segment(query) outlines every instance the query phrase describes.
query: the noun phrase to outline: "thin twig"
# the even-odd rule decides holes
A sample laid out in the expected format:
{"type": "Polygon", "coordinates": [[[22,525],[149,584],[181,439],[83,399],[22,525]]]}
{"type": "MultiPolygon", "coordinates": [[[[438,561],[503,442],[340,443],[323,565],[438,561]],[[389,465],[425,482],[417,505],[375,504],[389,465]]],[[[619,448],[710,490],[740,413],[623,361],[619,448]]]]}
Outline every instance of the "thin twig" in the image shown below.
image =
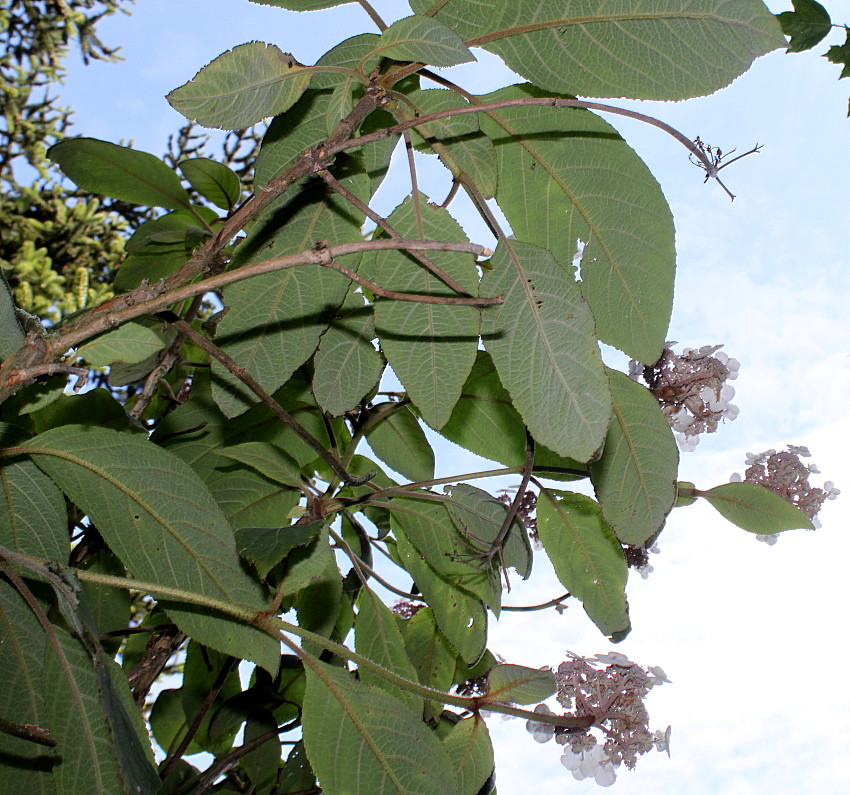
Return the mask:
{"type": "Polygon", "coordinates": [[[537,611],[546,609],[560,605],[564,600],[571,597],[571,593],[568,592],[556,598],[540,604],[525,606],[517,606],[501,605],[501,611],[511,611],[522,612],[537,611]]]}
{"type": "Polygon", "coordinates": [[[387,25],[367,0],[356,0],[366,12],[381,32],[385,31],[388,27],[387,25]]]}
{"type": "Polygon", "coordinates": [[[180,320],[170,312],[160,312],[157,316],[168,322],[217,360],[232,374],[237,378],[251,391],[285,424],[290,428],[318,454],[331,468],[343,483],[358,483],[358,478],[349,474],[336,458],[314,437],[295,420],[249,373],[222,350],[190,325],[180,320]]]}
{"type": "Polygon", "coordinates": [[[11,722],[0,717],[0,733],[11,735],[20,739],[50,748],[55,748],[58,743],[56,739],[50,735],[49,731],[34,725],[27,724],[23,725],[11,722]]]}

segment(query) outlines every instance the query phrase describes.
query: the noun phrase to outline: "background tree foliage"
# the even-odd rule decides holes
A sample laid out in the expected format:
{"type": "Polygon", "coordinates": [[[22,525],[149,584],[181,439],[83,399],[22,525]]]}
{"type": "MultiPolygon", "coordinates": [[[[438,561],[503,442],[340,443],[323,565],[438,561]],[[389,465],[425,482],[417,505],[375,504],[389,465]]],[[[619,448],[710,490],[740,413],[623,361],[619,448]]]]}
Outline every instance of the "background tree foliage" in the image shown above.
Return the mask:
{"type": "MultiPolygon", "coordinates": [[[[659,1],[637,14],[605,1],[590,15],[580,2],[411,2],[412,15],[388,26],[361,0],[379,32],[354,34],[308,67],[270,43],[236,45],[168,96],[187,121],[163,159],[115,143],[66,136],[69,115],[49,92],[71,40],[88,59],[115,55],[96,38],[94,24],[118,2],[9,2],[1,13],[8,44],[0,71],[4,84],[2,263],[11,289],[0,283],[0,617],[3,621],[0,744],[7,786],[22,792],[495,793],[494,759],[481,709],[526,717],[535,735],[555,736],[600,783],[670,737],[648,732],[640,698],[665,676],[620,658],[567,661],[555,672],[499,663],[487,648],[488,612],[498,617],[509,578],[531,575],[533,538],[541,543],[565,589],[603,634],[617,641],[633,626],[625,590],[629,568],[641,568],[673,507],[704,498],[743,530],[763,535],[810,525],[829,490],[811,489],[794,450],[755,461],[746,481],[703,490],[677,480],[676,432],[712,431],[731,410],[722,390],[736,367],[711,349],[673,354],[665,343],[676,269],[672,218],[657,181],[601,113],[635,117],[676,138],[712,179],[723,165],[721,153],[649,117],[577,96],[683,99],[717,91],[796,32],[756,0],[707,3],[698,15],[680,0],[659,1]],[[454,178],[448,197],[426,197],[415,184],[385,219],[369,206],[396,149],[433,153],[454,178]],[[473,61],[472,46],[490,49],[527,82],[476,97],[430,69],[473,61]],[[423,426],[500,466],[492,471],[435,479],[435,451],[423,426]],[[494,252],[469,241],[450,207],[458,190],[465,190],[499,242],[494,252]],[[499,500],[473,483],[493,473],[517,476],[516,494],[499,500]],[[229,131],[221,155],[208,158],[194,124],[229,131]],[[632,357],[632,378],[604,366],[600,341],[632,357]],[[150,689],[178,658],[179,687],[150,689]],[[201,750],[215,759],[203,773],[183,758],[201,750]],[[392,610],[374,589],[376,582],[404,600],[392,610]],[[148,731],[167,755],[156,769],[148,731]],[[542,703],[555,693],[566,712],[555,715],[542,703]],[[63,394],[68,373],[77,379],[78,394],[63,394]],[[252,670],[247,688],[240,683],[239,662],[252,670]],[[91,371],[100,389],[78,389],[91,371]],[[494,198],[510,227],[497,220],[489,200],[494,198]],[[596,729],[610,741],[592,751],[596,729]],[[254,127],[273,117],[261,141],[254,127]],[[387,389],[390,371],[403,386],[387,389]]],[[[332,7],[336,0],[255,0],[299,12],[332,7]]]]}

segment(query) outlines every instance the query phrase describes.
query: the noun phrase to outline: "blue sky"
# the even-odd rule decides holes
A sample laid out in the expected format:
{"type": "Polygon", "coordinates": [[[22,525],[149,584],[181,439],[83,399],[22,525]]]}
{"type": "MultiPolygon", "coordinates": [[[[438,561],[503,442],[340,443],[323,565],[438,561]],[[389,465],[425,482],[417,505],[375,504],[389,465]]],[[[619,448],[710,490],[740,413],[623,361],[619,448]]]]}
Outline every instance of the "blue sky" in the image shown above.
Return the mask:
{"type": "MultiPolygon", "coordinates": [[[[850,79],[838,83],[839,68],[812,54],[789,56],[777,52],[763,58],[728,88],[712,96],[683,103],[628,103],[722,149],[765,147],[723,173],[737,198],[733,204],[717,185],[706,185],[679,145],[656,130],[621,118],[609,118],[647,163],[661,184],[677,222],[678,272],[670,338],[691,346],[720,343],[743,364],[736,386],[741,415],[682,459],[681,477],[708,488],[743,470],[744,454],[791,443],[808,445],[819,468],[846,494],[822,510],[823,528],[815,533],[789,533],[771,548],[725,522],[705,504],[676,510],[668,521],[650,579],[633,578],[629,585],[633,633],[618,649],[644,665],[661,665],[674,683],[655,690],[649,703],[655,729],[673,725],[672,758],[654,752],[641,760],[635,772],[622,771],[614,787],[621,795],[654,792],[688,795],[788,795],[850,792],[846,753],[850,738],[850,691],[845,684],[848,536],[850,422],[844,409],[850,385],[847,201],[850,79]]],[[[183,120],[162,98],[225,49],[252,40],[270,41],[309,64],[342,38],[374,29],[356,4],[311,14],[296,14],[239,0],[142,0],[131,17],[117,16],[100,27],[105,42],[123,45],[124,63],[82,67],[72,58],[62,97],[77,110],[74,133],[116,141],[133,139],[137,147],[159,154],[183,120]]],[[[517,664],[557,666],[566,649],[588,655],[610,648],[576,605],[564,613],[507,614],[492,629],[490,647],[517,664]]],[[[536,745],[518,721],[502,723],[492,722],[500,793],[596,792],[596,784],[576,783],[559,762],[555,744],[536,745]]],[[[514,81],[494,57],[481,52],[479,64],[460,68],[456,78],[480,93],[514,81]]],[[[530,582],[516,584],[506,603],[529,605],[555,596],[561,589],[540,556],[530,582]]],[[[478,467],[465,452],[446,448],[445,473],[478,467]]],[[[402,0],[372,2],[388,21],[410,13],[402,0]]],[[[834,20],[850,22],[850,1],[827,3],[834,20]]],[[[478,227],[471,228],[472,239],[487,244],[478,227]]],[[[789,7],[780,1],[769,5],[775,13],[789,7]]]]}

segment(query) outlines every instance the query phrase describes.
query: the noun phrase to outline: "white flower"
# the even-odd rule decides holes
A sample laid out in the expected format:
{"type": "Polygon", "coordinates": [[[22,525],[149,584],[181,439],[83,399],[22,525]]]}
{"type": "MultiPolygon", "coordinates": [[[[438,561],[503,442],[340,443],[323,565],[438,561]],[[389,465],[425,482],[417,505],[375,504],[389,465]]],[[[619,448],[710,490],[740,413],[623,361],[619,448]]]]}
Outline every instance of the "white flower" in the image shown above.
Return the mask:
{"type": "Polygon", "coordinates": [[[792,445],[787,446],[788,451],[797,455],[801,457],[810,457],[811,454],[808,448],[804,446],[792,445]]]}
{"type": "Polygon", "coordinates": [[[771,546],[776,544],[778,540],[779,536],[778,534],[756,534],[756,540],[766,543],[771,546]]]}
{"type": "Polygon", "coordinates": [[[739,416],[740,410],[736,405],[730,403],[725,408],[722,413],[723,418],[733,421],[739,416]]]}
{"type": "Polygon", "coordinates": [[[597,784],[602,787],[608,787],[615,783],[616,779],[616,773],[613,766],[609,763],[599,767],[594,777],[597,784]]]}
{"type": "Polygon", "coordinates": [[[654,568],[651,564],[647,563],[637,569],[637,573],[638,572],[642,579],[646,580],[649,576],[654,570],[654,568]]]}
{"type": "Polygon", "coordinates": [[[658,545],[656,541],[647,551],[654,554],[658,554],[662,551],[658,545]]]}
{"type": "MultiPolygon", "coordinates": [[[[554,736],[555,730],[555,726],[551,724],[543,723],[529,719],[526,723],[526,730],[532,734],[534,740],[539,743],[546,743],[554,736]]],[[[544,702],[535,706],[534,713],[550,715],[554,714],[550,708],[544,702]]]]}
{"type": "Polygon", "coordinates": [[[659,666],[650,666],[647,670],[652,676],[653,680],[653,686],[665,683],[672,683],[667,676],[663,669],[659,666]]]}
{"type": "Polygon", "coordinates": [[[729,482],[731,483],[738,482],[742,482],[742,477],[739,473],[735,472],[737,473],[732,473],[729,478],[729,482]]]}
{"type": "Polygon", "coordinates": [[[699,437],[695,435],[690,436],[680,433],[675,433],[675,439],[681,451],[694,451],[699,443],[699,437]]]}
{"type": "Polygon", "coordinates": [[[670,740],[672,728],[669,724],[667,728],[664,732],[656,731],[653,738],[653,743],[658,751],[666,751],[669,758],[670,754],[670,740]]]}

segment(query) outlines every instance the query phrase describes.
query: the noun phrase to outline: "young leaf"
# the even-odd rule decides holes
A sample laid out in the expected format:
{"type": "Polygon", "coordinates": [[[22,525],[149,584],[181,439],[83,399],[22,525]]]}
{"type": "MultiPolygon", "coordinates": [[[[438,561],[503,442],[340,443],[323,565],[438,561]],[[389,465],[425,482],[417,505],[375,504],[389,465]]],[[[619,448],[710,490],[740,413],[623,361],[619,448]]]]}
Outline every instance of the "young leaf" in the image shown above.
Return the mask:
{"type": "Polygon", "coordinates": [[[621,640],[630,629],[628,607],[624,590],[627,577],[627,565],[622,548],[610,527],[604,522],[598,505],[589,498],[575,493],[543,490],[538,500],[537,513],[539,536],[551,560],[558,579],[574,596],[582,601],[585,611],[603,634],[616,636],[621,640]]]}
{"type": "MultiPolygon", "coordinates": [[[[385,668],[411,681],[419,683],[417,673],[408,655],[394,615],[370,588],[363,588],[358,601],[359,609],[355,623],[355,639],[357,652],[385,668]]],[[[423,702],[421,697],[400,688],[379,677],[364,666],[359,672],[360,680],[378,687],[401,701],[410,712],[416,715],[422,714],[423,702]]]]}
{"type": "Polygon", "coordinates": [[[49,148],[47,156],[59,166],[63,173],[83,190],[104,195],[134,204],[171,209],[189,208],[191,204],[188,194],[181,184],[179,177],[158,158],[153,155],[92,138],[67,138],[49,148]]]}
{"type": "MultiPolygon", "coordinates": [[[[404,641],[406,652],[416,671],[420,683],[433,689],[447,691],[452,686],[456,664],[456,653],[447,639],[437,627],[432,608],[426,606],[421,608],[410,618],[398,622],[404,641]]],[[[426,720],[439,715],[443,710],[443,704],[430,701],[426,702],[425,713],[426,720]]]]}
{"type": "Polygon", "coordinates": [[[483,278],[481,289],[484,295],[504,294],[504,304],[486,309],[482,325],[482,338],[495,363],[501,380],[534,437],[560,455],[586,461],[594,455],[603,442],[610,419],[611,398],[595,335],[593,319],[576,283],[545,249],[516,241],[500,243],[492,260],[493,269],[483,278]]]}
{"type": "Polygon", "coordinates": [[[771,534],[792,529],[814,529],[812,522],[795,506],[787,502],[779,495],[758,484],[738,482],[724,484],[698,494],[704,498],[726,519],[741,528],[750,532],[760,534],[771,534]]]}
{"type": "Polygon", "coordinates": [[[320,530],[317,538],[307,545],[295,547],[287,556],[286,571],[283,577],[282,588],[283,595],[293,595],[311,586],[327,580],[330,571],[338,580],[338,575],[332,551],[329,544],[329,534],[328,529],[325,525],[320,530]]]}
{"type": "Polygon", "coordinates": [[[457,776],[459,795],[477,795],[492,774],[494,765],[494,757],[492,745],[485,721],[476,715],[459,721],[442,741],[457,776]]]}
{"type": "Polygon", "coordinates": [[[825,55],[828,61],[844,66],[838,79],[850,77],[850,28],[847,28],[845,36],[845,42],[840,45],[835,45],[831,46],[825,55]]]}
{"type": "Polygon", "coordinates": [[[423,16],[410,16],[397,21],[382,33],[380,45],[376,49],[377,53],[394,60],[420,62],[435,66],[451,66],[477,60],[454,31],[442,23],[423,16]]]}
{"type": "Polygon", "coordinates": [[[0,362],[16,351],[24,341],[25,335],[16,316],[14,303],[9,285],[4,272],[0,269],[0,362]]]}
{"type": "Polygon", "coordinates": [[[556,692],[556,684],[554,675],[550,669],[534,669],[511,664],[500,664],[491,669],[486,677],[489,686],[488,695],[489,700],[525,705],[534,704],[544,701],[556,692]]]}
{"type": "MultiPolygon", "coordinates": [[[[643,162],[608,123],[589,111],[530,106],[504,109],[482,117],[481,125],[496,147],[500,179],[496,197],[517,239],[548,249],[566,272],[571,272],[579,239],[585,243],[581,259],[581,291],[591,306],[599,338],[647,364],[656,361],[664,345],[672,307],[675,254],[672,215],[658,183],[643,162]]],[[[479,99],[493,101],[545,96],[532,85],[509,86],[479,99]]]]}
{"type": "Polygon", "coordinates": [[[647,389],[621,373],[608,369],[613,401],[613,414],[602,457],[590,465],[591,479],[605,519],[623,544],[639,546],[659,532],[676,498],[676,477],[679,455],[667,418],[660,411],[657,401],[647,389]]]}
{"type": "Polygon", "coordinates": [[[832,28],[831,20],[829,14],[823,6],[815,0],[792,0],[793,11],[788,11],[778,14],[777,18],[782,28],[783,33],[790,38],[790,43],[787,49],[787,53],[796,53],[811,49],[815,46],[829,34],[832,28]]]}
{"type": "Polygon", "coordinates": [[[163,349],[165,343],[161,335],[149,325],[137,322],[128,322],[113,330],[99,336],[91,342],[87,343],[76,351],[92,366],[107,366],[113,362],[138,363],[163,349]]]}
{"type": "Polygon", "coordinates": [[[313,392],[319,405],[327,412],[334,416],[339,416],[356,407],[367,393],[377,384],[384,366],[383,360],[372,344],[375,334],[372,306],[365,305],[361,294],[350,287],[345,301],[321,338],[314,359],[313,392]]]}
{"type": "MultiPolygon", "coordinates": [[[[376,303],[375,322],[387,360],[426,422],[437,430],[447,421],[474,362],[478,345],[480,314],[475,307],[412,303],[382,299],[376,303]]],[[[360,272],[380,285],[397,291],[442,296],[458,295],[420,263],[401,251],[382,251],[364,257],[360,272]]],[[[389,223],[401,236],[411,239],[464,241],[468,238],[446,209],[430,205],[424,195],[420,194],[418,202],[409,197],[387,218],[389,223]]],[[[428,253],[430,260],[456,281],[471,295],[478,295],[478,277],[474,261],[469,255],[437,251],[428,253]]]]}
{"type": "Polygon", "coordinates": [[[224,210],[229,210],[238,202],[242,192],[242,187],[238,176],[227,166],[211,159],[198,157],[181,161],[177,166],[194,189],[202,196],[224,210]]]}
{"type": "Polygon", "coordinates": [[[471,46],[480,45],[502,57],[508,67],[545,90],[592,97],[626,97],[640,99],[677,100],[714,93],[748,69],[755,58],[785,45],[778,22],[760,0],[744,0],[731,4],[723,0],[707,0],[696,7],[688,0],[659,0],[637,7],[619,0],[601,0],[590,6],[580,0],[526,0],[435,3],[431,0],[411,0],[413,12],[427,14],[431,8],[439,9],[431,15],[456,31],[471,46]]]}
{"type": "Polygon", "coordinates": [[[396,699],[369,685],[356,680],[346,671],[318,662],[306,667],[307,685],[303,709],[303,736],[309,760],[327,795],[347,795],[354,792],[380,795],[457,795],[457,785],[448,756],[434,733],[415,715],[403,707],[396,699]]]}
{"type": "Polygon", "coordinates": [[[219,56],[198,72],[192,80],[168,94],[167,98],[172,107],[188,119],[206,127],[233,130],[243,129],[259,122],[264,118],[281,114],[294,104],[308,86],[312,71],[275,46],[258,42],[252,42],[235,47],[219,56]]]}
{"type": "MultiPolygon", "coordinates": [[[[91,519],[114,552],[136,578],[175,587],[245,607],[263,609],[260,587],[242,571],[231,528],[200,478],[176,457],[140,438],[107,429],[66,424],[35,437],[21,447],[91,519]],[[160,550],[159,556],[151,557],[150,549],[160,550]]],[[[234,655],[245,656],[274,672],[279,656],[278,643],[260,631],[221,615],[169,602],[167,609],[179,627],[203,644],[234,655]]]]}
{"type": "Polygon", "coordinates": [[[414,482],[433,479],[435,462],[434,453],[416,417],[405,404],[389,411],[389,407],[398,404],[382,403],[373,408],[375,415],[386,414],[368,429],[365,435],[376,456],[394,470],[414,482]]]}

